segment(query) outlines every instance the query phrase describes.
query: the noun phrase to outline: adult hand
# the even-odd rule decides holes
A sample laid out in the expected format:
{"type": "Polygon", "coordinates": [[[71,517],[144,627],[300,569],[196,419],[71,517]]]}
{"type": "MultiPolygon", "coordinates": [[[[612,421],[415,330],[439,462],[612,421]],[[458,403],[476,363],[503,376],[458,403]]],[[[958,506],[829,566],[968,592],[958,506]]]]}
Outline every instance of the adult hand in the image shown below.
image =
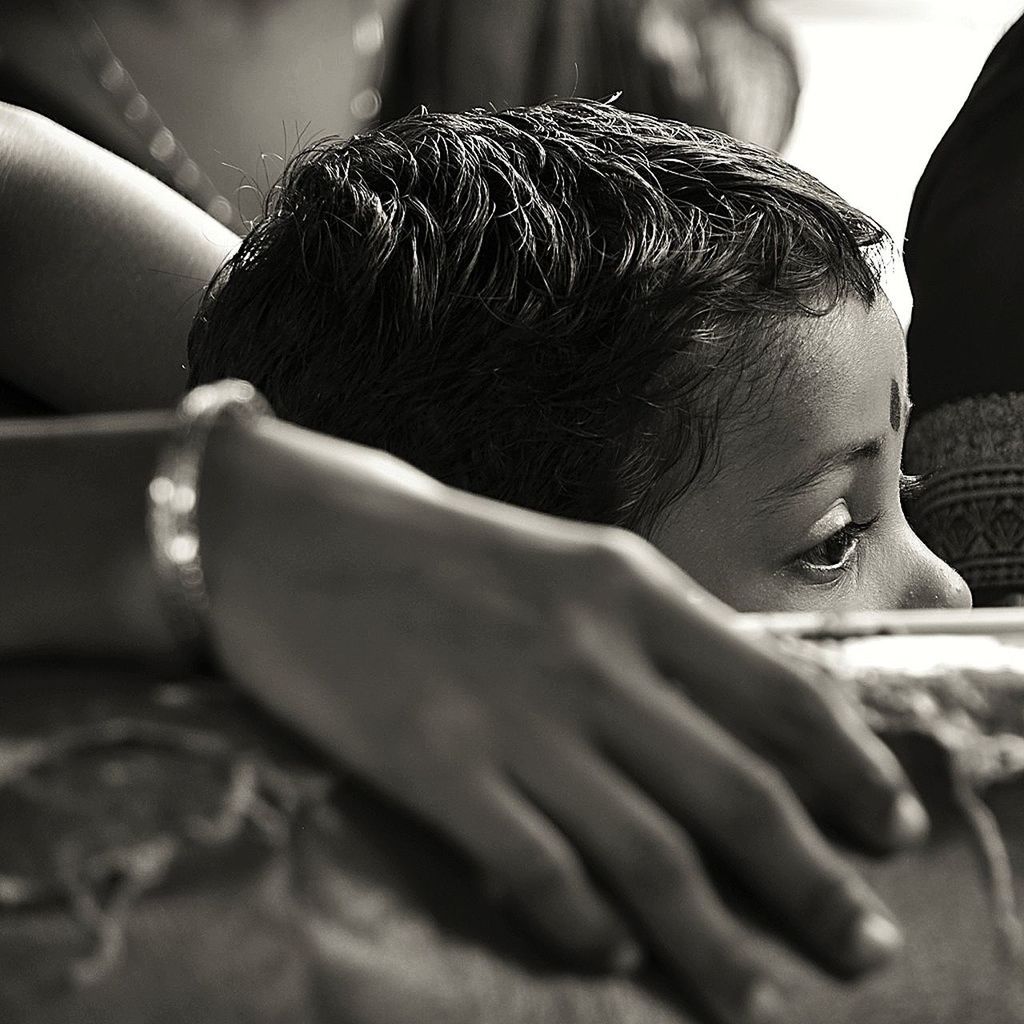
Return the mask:
{"type": "Polygon", "coordinates": [[[829,815],[863,843],[889,848],[922,835],[926,818],[888,750],[810,668],[733,624],[734,615],[640,539],[621,531],[553,519],[450,490],[395,459],[269,419],[249,426],[224,423],[214,431],[203,472],[199,511],[216,653],[229,676],[330,754],[428,821],[467,853],[541,936],[577,959],[626,968],[647,947],[724,1022],[783,1018],[778,987],[741,922],[726,909],[704,871],[702,856],[720,860],[752,892],[785,935],[836,974],[858,973],[884,961],[899,945],[899,933],[883,907],[819,834],[806,808],[829,815]],[[799,801],[786,776],[799,781],[799,801]]]}

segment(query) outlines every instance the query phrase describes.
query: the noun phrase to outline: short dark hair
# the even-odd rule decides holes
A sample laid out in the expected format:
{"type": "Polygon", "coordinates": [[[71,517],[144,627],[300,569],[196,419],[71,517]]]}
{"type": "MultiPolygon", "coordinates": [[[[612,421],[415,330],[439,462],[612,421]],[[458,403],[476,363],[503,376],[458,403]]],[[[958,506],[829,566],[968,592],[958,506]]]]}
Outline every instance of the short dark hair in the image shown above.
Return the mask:
{"type": "Polygon", "coordinates": [[[454,486],[551,513],[650,532],[668,502],[692,482],[712,452],[721,387],[764,343],[782,338],[795,317],[821,315],[852,294],[870,305],[880,289],[877,247],[886,239],[883,230],[816,180],[769,152],[714,132],[624,111],[608,103],[576,99],[502,112],[415,114],[346,141],[330,138],[316,142],[295,158],[267,198],[265,213],[209,288],[188,340],[191,384],[231,376],[249,379],[267,395],[280,416],[305,426],[387,450],[454,486]]]}

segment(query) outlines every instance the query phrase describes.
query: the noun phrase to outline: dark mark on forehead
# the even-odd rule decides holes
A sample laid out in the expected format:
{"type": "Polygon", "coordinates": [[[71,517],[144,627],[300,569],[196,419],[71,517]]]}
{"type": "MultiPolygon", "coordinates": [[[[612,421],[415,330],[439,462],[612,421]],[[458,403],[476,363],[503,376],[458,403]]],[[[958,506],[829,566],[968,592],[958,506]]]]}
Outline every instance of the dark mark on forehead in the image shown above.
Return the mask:
{"type": "Polygon", "coordinates": [[[891,427],[894,432],[898,432],[901,426],[902,410],[902,404],[899,386],[895,379],[891,379],[889,418],[891,427]]]}

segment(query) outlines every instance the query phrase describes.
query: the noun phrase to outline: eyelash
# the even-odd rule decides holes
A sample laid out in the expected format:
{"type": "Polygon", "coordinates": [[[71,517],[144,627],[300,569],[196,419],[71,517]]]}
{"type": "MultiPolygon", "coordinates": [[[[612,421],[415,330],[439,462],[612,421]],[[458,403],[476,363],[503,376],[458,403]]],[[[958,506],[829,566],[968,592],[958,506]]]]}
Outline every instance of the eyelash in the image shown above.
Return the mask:
{"type": "Polygon", "coordinates": [[[901,472],[899,483],[899,492],[902,500],[913,499],[921,490],[926,481],[925,475],[909,475],[901,472]]]}
{"type": "Polygon", "coordinates": [[[800,568],[816,575],[832,574],[846,571],[861,536],[868,532],[876,523],[881,516],[877,515],[862,523],[850,522],[799,557],[800,568]],[[843,545],[843,553],[838,561],[826,563],[811,561],[816,552],[823,552],[838,541],[843,545]]]}
{"type": "MultiPolygon", "coordinates": [[[[802,569],[818,576],[830,573],[834,574],[846,571],[860,538],[874,526],[880,517],[880,513],[862,523],[850,522],[799,557],[798,561],[802,569]],[[811,557],[817,552],[822,552],[837,541],[843,544],[843,554],[838,561],[825,564],[811,561],[811,557]]],[[[900,473],[899,490],[901,500],[911,499],[920,491],[925,480],[924,476],[900,473]]]]}

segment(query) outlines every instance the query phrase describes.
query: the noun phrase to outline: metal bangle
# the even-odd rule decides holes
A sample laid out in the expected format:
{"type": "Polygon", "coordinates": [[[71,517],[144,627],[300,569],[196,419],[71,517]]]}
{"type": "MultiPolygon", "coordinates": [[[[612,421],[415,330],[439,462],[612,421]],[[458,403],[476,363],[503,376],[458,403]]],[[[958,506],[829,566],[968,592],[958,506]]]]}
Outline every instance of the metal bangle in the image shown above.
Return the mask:
{"type": "Polygon", "coordinates": [[[198,517],[199,483],[204,455],[211,430],[222,416],[229,415],[243,422],[274,415],[269,403],[252,385],[244,381],[229,379],[195,388],[184,397],[177,408],[178,426],[159,457],[155,474],[148,487],[147,524],[151,555],[160,591],[175,637],[200,661],[208,655],[207,639],[210,602],[202,567],[198,517]]]}

